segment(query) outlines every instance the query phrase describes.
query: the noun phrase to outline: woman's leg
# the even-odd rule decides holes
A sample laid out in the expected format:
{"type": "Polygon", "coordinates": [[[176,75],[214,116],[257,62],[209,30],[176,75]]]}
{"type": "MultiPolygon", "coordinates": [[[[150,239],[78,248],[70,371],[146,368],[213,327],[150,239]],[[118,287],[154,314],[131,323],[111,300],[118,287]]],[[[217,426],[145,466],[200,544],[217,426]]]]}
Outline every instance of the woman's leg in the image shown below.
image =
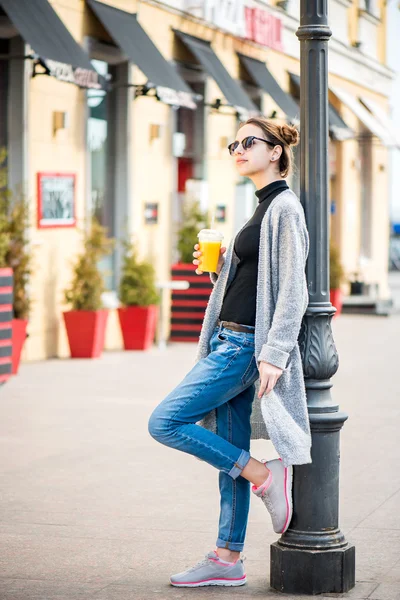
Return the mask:
{"type": "Polygon", "coordinates": [[[246,385],[242,382],[254,353],[254,337],[244,333],[230,333],[224,330],[222,335],[217,327],[210,342],[210,355],[198,362],[183,380],[154,410],[149,421],[149,433],[159,442],[193,455],[207,462],[234,479],[238,477],[250,458],[249,451],[228,441],[208,430],[195,424],[213,409],[220,407],[243,391],[246,385]]]}
{"type": "MultiPolygon", "coordinates": [[[[221,558],[228,561],[237,560],[244,545],[247,526],[250,501],[250,483],[241,476],[233,479],[220,470],[219,477],[220,501],[220,514],[218,538],[215,545],[219,548],[218,554],[221,558]]],[[[234,398],[217,409],[217,434],[235,445],[248,451],[250,450],[251,425],[250,419],[255,390],[255,385],[251,384],[234,398]]]]}

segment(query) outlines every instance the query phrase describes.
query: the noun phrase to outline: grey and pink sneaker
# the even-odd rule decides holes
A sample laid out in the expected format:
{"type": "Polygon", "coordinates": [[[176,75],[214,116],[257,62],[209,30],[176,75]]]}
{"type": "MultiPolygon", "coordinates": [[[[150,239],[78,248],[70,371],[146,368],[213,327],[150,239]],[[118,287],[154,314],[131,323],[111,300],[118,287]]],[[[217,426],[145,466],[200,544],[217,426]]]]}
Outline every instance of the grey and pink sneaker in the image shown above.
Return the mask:
{"type": "Polygon", "coordinates": [[[281,458],[269,461],[262,461],[270,471],[270,473],[266,481],[259,486],[252,485],[252,492],[262,499],[271,516],[274,532],[282,534],[288,529],[292,516],[292,474],[293,470],[292,466],[284,467],[281,458]]]}
{"type": "Polygon", "coordinates": [[[170,584],[176,587],[189,587],[218,586],[240,586],[245,584],[247,580],[243,564],[244,558],[240,558],[233,563],[227,563],[221,562],[216,552],[212,551],[206,555],[204,560],[201,561],[193,567],[183,572],[170,577],[170,584]]]}

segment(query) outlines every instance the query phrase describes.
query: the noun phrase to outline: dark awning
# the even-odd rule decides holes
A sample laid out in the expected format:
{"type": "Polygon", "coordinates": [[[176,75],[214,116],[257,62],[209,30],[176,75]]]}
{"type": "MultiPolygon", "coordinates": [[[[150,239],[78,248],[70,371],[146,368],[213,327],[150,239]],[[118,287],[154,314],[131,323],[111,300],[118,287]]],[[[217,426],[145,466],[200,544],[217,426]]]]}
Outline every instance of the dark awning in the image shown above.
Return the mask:
{"type": "Polygon", "coordinates": [[[361,102],[380,123],[390,134],[392,138],[390,145],[396,147],[400,150],[400,133],[397,128],[395,123],[383,109],[380,105],[377,104],[369,98],[365,96],[358,97],[361,102]]]}
{"type": "MultiPolygon", "coordinates": [[[[355,134],[353,130],[347,126],[340,115],[331,103],[328,103],[328,108],[329,130],[333,138],[339,141],[343,141],[347,139],[351,139],[355,137],[355,134]]],[[[300,91],[300,76],[290,73],[290,77],[293,82],[298,88],[300,91]]]]}
{"type": "Polygon", "coordinates": [[[259,110],[241,86],[238,81],[232,78],[211,47],[210,43],[182,32],[175,30],[176,34],[193,54],[203,67],[206,72],[213,78],[221,90],[229,104],[235,107],[240,111],[259,113],[259,110]]]}
{"type": "Polygon", "coordinates": [[[60,80],[77,84],[81,87],[98,89],[106,86],[106,80],[98,74],[92,65],[88,56],[83,49],[75,40],[50,4],[48,0],[0,0],[0,4],[15,27],[23,38],[32,48],[38,58],[38,62],[45,68],[47,74],[51,75],[60,80]]]}
{"type": "Polygon", "coordinates": [[[115,42],[121,49],[130,61],[137,65],[146,76],[151,87],[155,87],[159,98],[166,103],[189,107],[190,108],[197,108],[192,97],[194,93],[181,77],[173,66],[163,56],[138,22],[135,14],[126,12],[94,0],[86,0],[89,5],[115,42]]]}
{"type": "Polygon", "coordinates": [[[331,134],[335,139],[339,141],[343,141],[347,139],[351,139],[355,137],[354,131],[347,126],[338,112],[333,105],[329,102],[328,107],[329,129],[331,134]]]}
{"type": "Polygon", "coordinates": [[[298,124],[300,120],[300,110],[298,105],[290,95],[283,90],[267,68],[266,64],[260,61],[238,53],[239,58],[247,71],[257,85],[271,96],[271,97],[282,110],[285,114],[289,121],[298,124]]]}

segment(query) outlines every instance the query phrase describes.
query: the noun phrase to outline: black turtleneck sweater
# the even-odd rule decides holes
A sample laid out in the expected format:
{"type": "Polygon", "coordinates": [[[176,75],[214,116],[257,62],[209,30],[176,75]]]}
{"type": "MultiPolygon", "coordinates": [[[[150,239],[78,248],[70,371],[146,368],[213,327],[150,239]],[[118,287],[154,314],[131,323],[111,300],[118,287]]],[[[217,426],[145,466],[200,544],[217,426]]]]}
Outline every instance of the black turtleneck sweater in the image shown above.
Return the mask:
{"type": "Polygon", "coordinates": [[[235,276],[225,294],[220,314],[220,320],[233,322],[246,325],[255,326],[256,304],[256,293],[258,273],[258,265],[261,222],[268,208],[275,197],[289,187],[284,179],[274,182],[255,192],[258,199],[258,204],[253,215],[236,237],[234,244],[234,249],[240,260],[235,276]]]}

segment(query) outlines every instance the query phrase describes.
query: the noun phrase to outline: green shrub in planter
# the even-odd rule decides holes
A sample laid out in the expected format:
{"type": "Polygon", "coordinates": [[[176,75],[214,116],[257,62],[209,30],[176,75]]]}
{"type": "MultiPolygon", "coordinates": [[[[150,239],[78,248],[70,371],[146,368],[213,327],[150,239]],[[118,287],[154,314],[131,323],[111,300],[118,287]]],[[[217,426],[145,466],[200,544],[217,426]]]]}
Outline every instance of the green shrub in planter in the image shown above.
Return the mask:
{"type": "Polygon", "coordinates": [[[155,271],[153,265],[146,261],[138,261],[135,245],[125,241],[124,245],[125,251],[119,289],[119,297],[123,306],[118,309],[118,313],[125,350],[146,350],[153,344],[157,323],[159,296],[155,283],[155,271]]]}
{"type": "Polygon", "coordinates": [[[330,248],[330,263],[329,267],[330,279],[330,302],[336,309],[335,318],[341,314],[343,301],[342,296],[342,292],[340,288],[340,284],[344,278],[344,272],[340,261],[339,250],[331,241],[330,248]]]}
{"type": "Polygon", "coordinates": [[[93,218],[91,225],[90,231],[84,233],[84,247],[82,252],[78,257],[74,267],[74,273],[71,285],[64,291],[65,301],[72,306],[72,310],[77,310],[96,311],[102,308],[101,296],[105,289],[103,276],[99,268],[98,264],[101,258],[111,253],[115,244],[114,240],[107,236],[107,228],[101,226],[97,220],[93,218]]]}
{"type": "Polygon", "coordinates": [[[329,264],[330,272],[330,289],[336,289],[340,288],[340,284],[344,279],[344,271],[340,259],[339,251],[336,245],[331,242],[330,247],[330,266],[329,264]]]}
{"type": "Polygon", "coordinates": [[[191,201],[185,203],[183,207],[182,218],[182,224],[178,231],[178,241],[177,246],[180,258],[180,262],[185,263],[192,263],[193,257],[193,247],[198,241],[197,235],[201,229],[210,227],[208,215],[200,210],[200,206],[198,201],[191,201]]]}
{"type": "Polygon", "coordinates": [[[96,358],[101,355],[104,345],[108,311],[102,308],[101,296],[105,289],[103,276],[98,265],[101,258],[111,253],[114,246],[114,240],[107,237],[107,229],[99,224],[97,220],[93,218],[90,231],[84,233],[84,247],[75,264],[73,278],[70,286],[64,291],[65,301],[72,306],[72,310],[63,313],[71,354],[71,358],[96,358]]]}
{"type": "Polygon", "coordinates": [[[119,296],[121,303],[125,306],[149,306],[159,303],[159,295],[155,283],[155,270],[152,264],[146,261],[139,261],[137,257],[137,252],[133,243],[128,242],[124,242],[124,247],[125,251],[122,268],[119,290],[119,296]]]}

